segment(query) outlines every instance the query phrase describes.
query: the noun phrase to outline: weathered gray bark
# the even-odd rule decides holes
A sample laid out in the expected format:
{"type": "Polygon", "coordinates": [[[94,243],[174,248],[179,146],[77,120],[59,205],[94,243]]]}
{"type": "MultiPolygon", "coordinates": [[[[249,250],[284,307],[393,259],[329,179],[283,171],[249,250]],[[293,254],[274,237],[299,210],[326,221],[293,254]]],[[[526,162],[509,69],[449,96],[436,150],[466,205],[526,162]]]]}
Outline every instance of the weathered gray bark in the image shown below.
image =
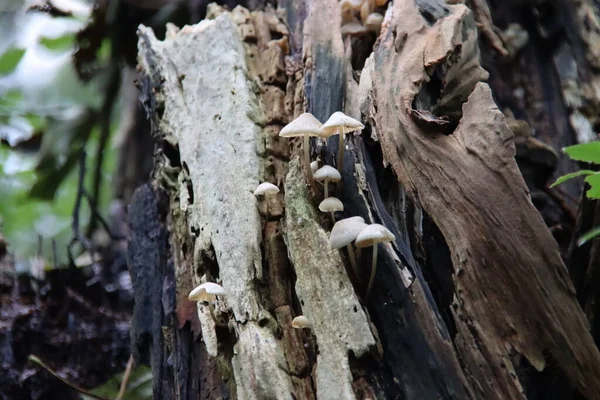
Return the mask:
{"type": "MultiPolygon", "coordinates": [[[[154,182],[135,195],[129,213],[134,216],[130,263],[139,299],[132,335],[139,351],[144,351],[146,336],[154,341],[150,351],[157,397],[338,399],[343,398],[475,399],[538,398],[543,372],[560,377],[589,399],[600,397],[600,358],[554,239],[533,206],[516,162],[513,134],[493,100],[480,62],[474,14],[464,5],[449,6],[437,1],[395,1],[388,9],[383,30],[358,79],[351,64],[353,40],[341,41],[339,3],[330,0],[310,2],[281,2],[279,11],[209,8],[209,20],[180,29],[168,27],[166,40],[158,41],[151,30],[140,26],[139,57],[143,98],[157,143],[154,182]],[[368,124],[361,136],[349,137],[338,195],[345,205],[344,216],[360,215],[370,222],[384,223],[397,237],[396,243],[381,246],[375,292],[367,304],[363,300],[370,252],[363,255],[364,276],[352,277],[345,254],[328,248],[328,232],[333,223],[315,209],[321,195],[308,189],[298,156],[300,143],[289,143],[277,136],[281,127],[306,109],[322,121],[340,108],[368,124]],[[217,316],[227,322],[227,328],[216,326],[205,306],[187,301],[188,291],[203,281],[219,281],[229,294],[217,304],[217,316]],[[273,182],[283,191],[267,199],[256,199],[252,191],[263,181],[273,182]],[[293,316],[307,315],[314,328],[298,332],[290,327],[293,316]],[[430,238],[438,244],[433,252],[427,244],[430,238]]],[[[312,143],[324,162],[334,164],[337,139],[323,145],[312,143]]]]}

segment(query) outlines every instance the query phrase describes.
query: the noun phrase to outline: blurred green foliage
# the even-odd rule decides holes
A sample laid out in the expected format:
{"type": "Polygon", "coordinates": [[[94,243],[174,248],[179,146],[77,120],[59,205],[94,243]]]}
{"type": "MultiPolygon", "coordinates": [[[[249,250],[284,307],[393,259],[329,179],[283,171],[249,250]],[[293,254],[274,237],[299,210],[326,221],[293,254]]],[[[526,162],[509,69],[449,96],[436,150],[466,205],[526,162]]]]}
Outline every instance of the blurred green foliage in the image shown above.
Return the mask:
{"type": "MultiPolygon", "coordinates": [[[[51,266],[54,258],[52,241],[56,242],[58,264],[67,263],[66,247],[72,236],[71,228],[73,208],[77,191],[78,162],[81,149],[87,151],[85,185],[91,190],[100,133],[100,111],[102,104],[106,75],[101,69],[89,83],[84,84],[78,80],[71,57],[75,47],[75,33],[86,25],[88,16],[63,17],[57,18],[38,12],[27,12],[23,9],[0,15],[3,38],[0,48],[0,195],[0,230],[9,245],[9,250],[16,257],[17,265],[27,265],[26,260],[41,251],[41,255],[51,266]]],[[[112,195],[110,183],[116,161],[114,146],[109,142],[103,152],[104,158],[101,171],[103,176],[98,208],[102,216],[106,214],[112,195]]],[[[91,214],[87,201],[83,201],[80,213],[81,228],[85,230],[91,214]]],[[[118,103],[111,115],[111,138],[118,125],[118,103]]],[[[104,62],[109,60],[110,46],[104,47],[104,62]]]]}

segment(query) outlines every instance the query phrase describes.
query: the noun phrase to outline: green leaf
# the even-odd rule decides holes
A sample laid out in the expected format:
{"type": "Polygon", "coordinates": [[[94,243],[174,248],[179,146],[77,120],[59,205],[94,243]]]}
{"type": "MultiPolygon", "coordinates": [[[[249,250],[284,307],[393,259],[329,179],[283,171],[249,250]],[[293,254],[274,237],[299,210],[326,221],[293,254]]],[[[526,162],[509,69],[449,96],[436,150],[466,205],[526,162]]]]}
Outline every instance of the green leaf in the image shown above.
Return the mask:
{"type": "Polygon", "coordinates": [[[600,226],[594,228],[583,235],[579,238],[578,242],[578,246],[581,246],[590,240],[594,239],[596,237],[600,236],[600,226]]]}
{"type": "MultiPolygon", "coordinates": [[[[128,384],[122,400],[139,400],[152,398],[152,373],[150,368],[142,365],[132,370],[128,380],[128,384]]],[[[114,399],[117,397],[124,373],[121,373],[114,376],[101,386],[90,390],[94,395],[114,399]]]]}
{"type": "Polygon", "coordinates": [[[585,182],[589,184],[592,187],[586,192],[586,196],[591,199],[600,199],[600,174],[593,174],[595,175],[590,175],[586,177],[585,182]]]}
{"type": "Polygon", "coordinates": [[[593,142],[585,143],[567,147],[562,150],[569,155],[570,158],[574,160],[600,164],[600,141],[595,141],[593,142]]]}
{"type": "Polygon", "coordinates": [[[57,51],[63,51],[75,48],[74,47],[75,39],[75,35],[72,33],[71,33],[55,38],[44,37],[40,39],[40,43],[50,50],[57,51]]]}
{"type": "Polygon", "coordinates": [[[550,188],[554,187],[568,180],[579,176],[596,174],[597,172],[596,171],[586,170],[582,170],[577,172],[567,174],[560,177],[550,186],[550,188]]]}
{"type": "Polygon", "coordinates": [[[25,52],[25,49],[16,48],[12,48],[7,51],[0,56],[0,75],[6,75],[12,72],[16,67],[22,58],[25,52]]]}
{"type": "Polygon", "coordinates": [[[23,93],[19,90],[17,90],[13,89],[8,91],[1,94],[0,99],[0,108],[5,107],[13,107],[23,100],[23,93]]]}

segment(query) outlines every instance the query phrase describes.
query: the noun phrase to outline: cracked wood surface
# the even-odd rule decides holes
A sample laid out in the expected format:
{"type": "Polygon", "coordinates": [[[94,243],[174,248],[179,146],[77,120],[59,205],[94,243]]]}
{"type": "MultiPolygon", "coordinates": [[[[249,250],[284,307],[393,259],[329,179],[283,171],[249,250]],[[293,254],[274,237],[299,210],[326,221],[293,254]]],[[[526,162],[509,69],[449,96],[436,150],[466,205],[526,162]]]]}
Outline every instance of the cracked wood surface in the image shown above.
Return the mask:
{"type": "MultiPolygon", "coordinates": [[[[450,249],[454,268],[455,297],[453,311],[459,333],[455,340],[468,376],[481,395],[487,398],[524,398],[523,387],[516,378],[510,356],[512,349],[524,355],[536,369],[543,370],[549,357],[554,358],[576,387],[589,398],[598,398],[600,391],[600,355],[588,332],[587,322],[575,299],[574,290],[553,238],[533,206],[514,159],[513,135],[493,101],[488,86],[477,82],[484,74],[473,74],[475,54],[465,52],[468,28],[473,22],[467,7],[439,5],[440,18],[427,19],[411,1],[397,1],[387,17],[379,45],[373,56],[378,72],[372,74],[370,119],[376,127],[384,156],[411,196],[418,201],[439,227],[450,249]],[[423,127],[411,113],[435,70],[451,76],[470,77],[457,86],[443,81],[440,98],[469,98],[462,108],[462,116],[451,135],[445,135],[435,126],[423,127]]],[[[431,110],[440,110],[439,104],[430,104],[431,110]]]]}

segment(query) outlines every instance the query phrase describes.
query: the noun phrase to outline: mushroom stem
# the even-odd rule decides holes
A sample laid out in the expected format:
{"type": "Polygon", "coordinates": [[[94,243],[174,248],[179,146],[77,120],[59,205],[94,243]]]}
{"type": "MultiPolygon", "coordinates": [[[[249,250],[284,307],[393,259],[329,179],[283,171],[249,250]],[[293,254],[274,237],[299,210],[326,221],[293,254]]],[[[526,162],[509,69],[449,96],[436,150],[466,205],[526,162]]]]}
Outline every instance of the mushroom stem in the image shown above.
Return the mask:
{"type": "Polygon", "coordinates": [[[307,169],[308,179],[310,186],[314,188],[314,183],[313,174],[310,165],[310,144],[309,135],[305,133],[304,138],[304,148],[305,168],[307,169]]]}
{"type": "Polygon", "coordinates": [[[345,147],[344,144],[345,136],[343,128],[339,135],[339,145],[337,169],[339,170],[340,174],[343,174],[343,169],[344,151],[345,147]]]}
{"type": "Polygon", "coordinates": [[[373,246],[372,267],[372,268],[368,285],[366,294],[365,301],[368,300],[374,281],[375,276],[376,272],[377,261],[378,249],[378,245],[377,243],[373,246]]]}
{"type": "Polygon", "coordinates": [[[212,303],[209,302],[209,312],[216,326],[221,327],[227,327],[228,325],[228,324],[221,322],[216,318],[213,307],[212,303]]]}
{"type": "Polygon", "coordinates": [[[325,178],[324,183],[324,198],[328,198],[328,190],[329,178],[325,178]]]}
{"type": "Polygon", "coordinates": [[[334,211],[332,211],[330,212],[333,223],[335,224],[336,220],[335,222],[335,216],[334,211]]]}
{"type": "Polygon", "coordinates": [[[352,244],[350,242],[347,246],[350,262],[356,279],[360,281],[360,278],[356,260],[354,252],[352,248],[352,244]]]}

